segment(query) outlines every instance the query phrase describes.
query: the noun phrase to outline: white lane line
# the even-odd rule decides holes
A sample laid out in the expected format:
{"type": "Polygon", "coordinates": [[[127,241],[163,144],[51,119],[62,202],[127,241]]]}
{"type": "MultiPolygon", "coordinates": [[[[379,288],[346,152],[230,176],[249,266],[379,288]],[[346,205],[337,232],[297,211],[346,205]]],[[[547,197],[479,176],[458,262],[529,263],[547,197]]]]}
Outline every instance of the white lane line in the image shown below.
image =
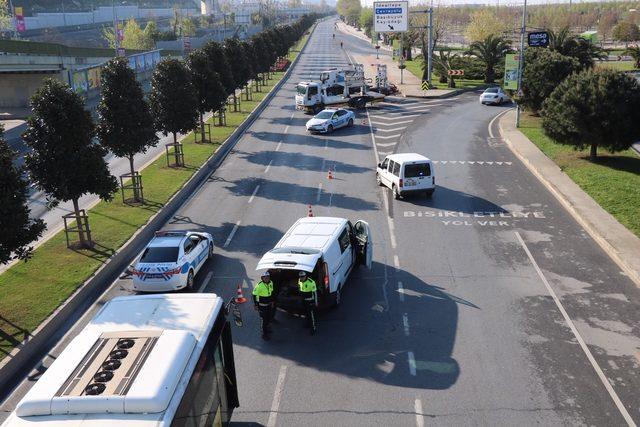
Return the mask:
{"type": "Polygon", "coordinates": [[[488,127],[488,131],[490,138],[494,138],[494,133],[493,135],[492,127],[495,121],[501,116],[511,110],[512,109],[508,109],[496,115],[489,123],[488,127]]]}
{"type": "Polygon", "coordinates": [[[207,275],[204,280],[200,286],[197,290],[197,292],[202,292],[202,291],[207,285],[210,281],[213,275],[213,273],[211,270],[207,275]]]}
{"type": "Polygon", "coordinates": [[[391,123],[387,123],[375,121],[372,121],[373,124],[378,125],[385,125],[383,126],[393,125],[408,124],[413,123],[413,120],[408,120],[404,121],[398,121],[391,123]]]}
{"type": "Polygon", "coordinates": [[[286,125],[284,129],[283,134],[286,134],[288,131],[290,126],[288,125],[286,125]]]}
{"type": "Polygon", "coordinates": [[[231,232],[225,242],[223,246],[225,249],[229,245],[237,230],[239,226],[241,221],[239,219],[234,226],[231,232]]]}
{"type": "Polygon", "coordinates": [[[370,133],[372,144],[373,145],[376,164],[380,163],[380,160],[376,146],[375,141],[374,133],[371,120],[370,119],[369,111],[370,110],[366,109],[367,119],[368,124],[369,122],[370,133]]]}
{"type": "Polygon", "coordinates": [[[383,147],[388,147],[393,146],[397,143],[396,142],[384,143],[377,142],[377,145],[383,147]]]}
{"type": "Polygon", "coordinates": [[[265,174],[268,173],[269,170],[271,166],[272,162],[272,160],[270,160],[270,161],[266,168],[264,172],[265,174]]]}
{"type": "Polygon", "coordinates": [[[286,365],[281,365],[277,381],[274,395],[269,416],[267,423],[267,427],[275,427],[279,408],[282,396],[284,389],[284,382],[286,377],[287,367],[286,365]]]}
{"type": "Polygon", "coordinates": [[[294,118],[295,114],[295,112],[293,112],[290,117],[290,121],[291,120],[294,118]]]}
{"type": "Polygon", "coordinates": [[[410,335],[410,331],[409,326],[408,317],[407,313],[403,313],[403,327],[405,336],[409,337],[408,336],[410,335]]]}
{"type": "Polygon", "coordinates": [[[376,131],[379,132],[388,132],[401,131],[407,128],[407,126],[403,126],[398,128],[386,129],[376,128],[376,131]]]}
{"type": "Polygon", "coordinates": [[[390,120],[388,121],[395,120],[401,118],[403,119],[415,117],[419,117],[421,115],[417,114],[406,115],[402,115],[399,117],[388,117],[389,114],[403,114],[401,113],[388,113],[384,115],[377,114],[375,115],[370,115],[376,120],[380,119],[383,120],[390,120]]]}
{"type": "Polygon", "coordinates": [[[259,183],[254,190],[251,196],[248,201],[248,203],[252,203],[253,200],[260,187],[259,183]]]}
{"type": "Polygon", "coordinates": [[[322,183],[319,183],[318,188],[316,199],[317,203],[319,203],[321,197],[323,185],[322,183]]]}
{"type": "Polygon", "coordinates": [[[404,292],[403,283],[400,281],[398,281],[398,288],[399,300],[402,302],[404,302],[404,292]]]}
{"type": "Polygon", "coordinates": [[[279,151],[281,147],[282,143],[282,141],[280,141],[277,145],[275,151],[279,151]]]}
{"type": "Polygon", "coordinates": [[[389,215],[389,208],[388,201],[386,196],[386,192],[384,192],[382,196],[385,211],[387,214],[387,219],[390,236],[391,245],[394,250],[397,246],[397,244],[395,234],[395,229],[394,220],[389,215]]]}
{"type": "Polygon", "coordinates": [[[376,139],[389,139],[399,137],[402,135],[400,134],[396,134],[387,136],[376,135],[376,139]]]}
{"type": "Polygon", "coordinates": [[[324,150],[327,150],[328,148],[329,139],[326,139],[325,142],[324,150]]]}
{"type": "Polygon", "coordinates": [[[550,285],[531,253],[518,231],[514,232],[518,240],[528,257],[539,277],[545,286],[572,332],[573,334],[602,383],[623,417],[629,426],[636,426],[634,421],[623,404],[607,378],[600,367],[580,334],[553,289],[550,285]]]}
{"type": "Polygon", "coordinates": [[[391,152],[383,151],[379,151],[379,154],[384,157],[385,157],[390,154],[391,154],[391,152]]]}
{"type": "Polygon", "coordinates": [[[401,268],[400,267],[399,259],[398,255],[394,255],[394,267],[397,269],[401,268]]]}
{"type": "Polygon", "coordinates": [[[412,351],[408,351],[407,355],[408,357],[409,371],[412,376],[416,376],[416,364],[414,354],[412,351]]]}
{"type": "Polygon", "coordinates": [[[424,423],[423,410],[422,403],[420,399],[415,399],[414,407],[414,411],[416,416],[416,427],[424,427],[424,423]]]}

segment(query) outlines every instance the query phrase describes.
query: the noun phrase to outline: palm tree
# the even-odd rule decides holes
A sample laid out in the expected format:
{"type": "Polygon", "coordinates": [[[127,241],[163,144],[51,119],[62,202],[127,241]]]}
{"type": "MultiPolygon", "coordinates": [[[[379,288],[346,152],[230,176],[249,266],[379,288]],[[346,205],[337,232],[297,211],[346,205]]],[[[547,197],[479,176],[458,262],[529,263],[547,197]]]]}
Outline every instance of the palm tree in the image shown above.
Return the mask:
{"type": "Polygon", "coordinates": [[[494,35],[489,35],[484,40],[472,42],[467,53],[468,54],[473,55],[480,59],[485,65],[485,83],[493,83],[495,79],[495,73],[494,69],[511,49],[510,44],[500,36],[494,35]]]}
{"type": "MultiPolygon", "coordinates": [[[[434,57],[434,64],[439,75],[447,79],[449,88],[455,88],[455,83],[454,76],[448,74],[449,71],[455,69],[455,61],[459,58],[458,54],[451,51],[446,51],[440,50],[439,55],[434,57]]],[[[427,67],[427,63],[423,63],[423,68],[427,67]]]]}
{"type": "Polygon", "coordinates": [[[636,45],[634,46],[629,46],[624,52],[625,55],[627,55],[631,56],[634,60],[634,68],[639,69],[640,69],[640,45],[636,45]]]}
{"type": "Polygon", "coordinates": [[[549,49],[566,56],[570,56],[576,58],[580,63],[583,69],[593,68],[595,60],[601,60],[606,58],[606,53],[599,47],[590,41],[578,36],[571,34],[569,27],[565,27],[556,32],[549,30],[549,49]]]}

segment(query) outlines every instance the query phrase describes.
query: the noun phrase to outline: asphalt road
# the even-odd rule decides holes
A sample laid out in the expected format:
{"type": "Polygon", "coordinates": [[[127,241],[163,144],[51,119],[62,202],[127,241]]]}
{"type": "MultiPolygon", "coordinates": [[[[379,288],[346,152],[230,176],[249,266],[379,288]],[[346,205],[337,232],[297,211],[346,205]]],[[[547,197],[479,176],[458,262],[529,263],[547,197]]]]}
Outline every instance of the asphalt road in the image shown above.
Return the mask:
{"type": "MultiPolygon", "coordinates": [[[[367,220],[374,231],[374,267],[355,271],[343,292],[342,306],[319,317],[319,334],[309,337],[302,320],[279,313],[271,342],[260,340],[259,318],[248,303],[242,309],[246,325],[233,331],[241,407],[234,412],[235,425],[407,425],[625,425],[625,410],[638,422],[638,336],[640,291],[503,144],[492,119],[507,108],[479,106],[474,92],[447,101],[395,99],[359,114],[356,126],[325,136],[308,136],[302,126],[309,117],[293,110],[294,83],[317,75],[323,69],[348,63],[338,44],[343,39],[346,50],[367,48],[363,41],[343,34],[332,40],[332,22],[320,23],[294,72],[259,119],[249,129],[220,168],[168,224],[169,228],[206,230],[214,235],[217,253],[196,278],[196,287],[231,298],[240,283],[248,294],[251,283],[257,279],[256,264],[296,219],[305,215],[310,204],[315,214],[367,220]],[[415,152],[429,155],[435,162],[437,188],[432,200],[419,196],[396,201],[374,182],[377,153],[415,152]],[[330,166],[336,172],[334,181],[326,178],[330,166]]],[[[1,407],[9,412],[40,373],[36,369],[1,407]]],[[[131,293],[131,281],[123,277],[101,299],[131,293]]],[[[87,320],[83,318],[51,354],[53,358],[87,320]]]]}

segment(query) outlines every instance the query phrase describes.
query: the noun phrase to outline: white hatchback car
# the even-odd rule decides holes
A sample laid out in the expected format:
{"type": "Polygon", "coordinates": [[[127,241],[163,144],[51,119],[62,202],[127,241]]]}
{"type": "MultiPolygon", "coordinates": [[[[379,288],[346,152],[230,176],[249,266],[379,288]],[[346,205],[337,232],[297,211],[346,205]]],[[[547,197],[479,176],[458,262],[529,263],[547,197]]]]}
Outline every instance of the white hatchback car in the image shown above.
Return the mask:
{"type": "Polygon", "coordinates": [[[344,109],[325,109],[308,121],[307,120],[306,127],[307,131],[314,133],[330,133],[339,128],[344,127],[352,127],[355,121],[355,113],[352,111],[344,109]]]}
{"type": "Polygon", "coordinates": [[[401,154],[395,154],[387,156],[381,163],[377,165],[376,174],[376,180],[379,185],[388,187],[392,190],[395,198],[398,199],[410,193],[416,193],[421,192],[430,197],[435,192],[435,172],[433,168],[432,161],[428,158],[416,153],[405,153],[401,154]]]}
{"type": "Polygon", "coordinates": [[[501,87],[491,87],[493,88],[487,88],[480,96],[478,101],[482,104],[500,105],[510,99],[506,93],[505,93],[501,87]]]}
{"type": "Polygon", "coordinates": [[[210,233],[188,231],[159,231],[144,250],[140,258],[131,272],[133,276],[133,287],[135,291],[144,292],[158,292],[178,290],[185,288],[192,291],[195,276],[207,259],[212,258],[214,247],[213,239],[210,233]]]}

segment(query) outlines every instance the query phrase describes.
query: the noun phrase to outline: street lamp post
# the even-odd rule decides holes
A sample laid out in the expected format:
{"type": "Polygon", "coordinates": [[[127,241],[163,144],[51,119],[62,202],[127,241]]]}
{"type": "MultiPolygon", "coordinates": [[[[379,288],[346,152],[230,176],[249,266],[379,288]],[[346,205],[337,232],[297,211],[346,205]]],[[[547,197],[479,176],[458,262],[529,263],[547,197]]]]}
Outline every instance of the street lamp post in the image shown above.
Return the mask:
{"type": "MultiPolygon", "coordinates": [[[[520,48],[518,64],[518,69],[517,92],[518,96],[520,96],[521,90],[522,80],[522,76],[524,64],[525,32],[526,34],[526,14],[527,0],[524,0],[524,4],[522,18],[520,48]]],[[[521,110],[519,105],[517,105],[516,110],[516,127],[520,127],[520,118],[521,110]]]]}

